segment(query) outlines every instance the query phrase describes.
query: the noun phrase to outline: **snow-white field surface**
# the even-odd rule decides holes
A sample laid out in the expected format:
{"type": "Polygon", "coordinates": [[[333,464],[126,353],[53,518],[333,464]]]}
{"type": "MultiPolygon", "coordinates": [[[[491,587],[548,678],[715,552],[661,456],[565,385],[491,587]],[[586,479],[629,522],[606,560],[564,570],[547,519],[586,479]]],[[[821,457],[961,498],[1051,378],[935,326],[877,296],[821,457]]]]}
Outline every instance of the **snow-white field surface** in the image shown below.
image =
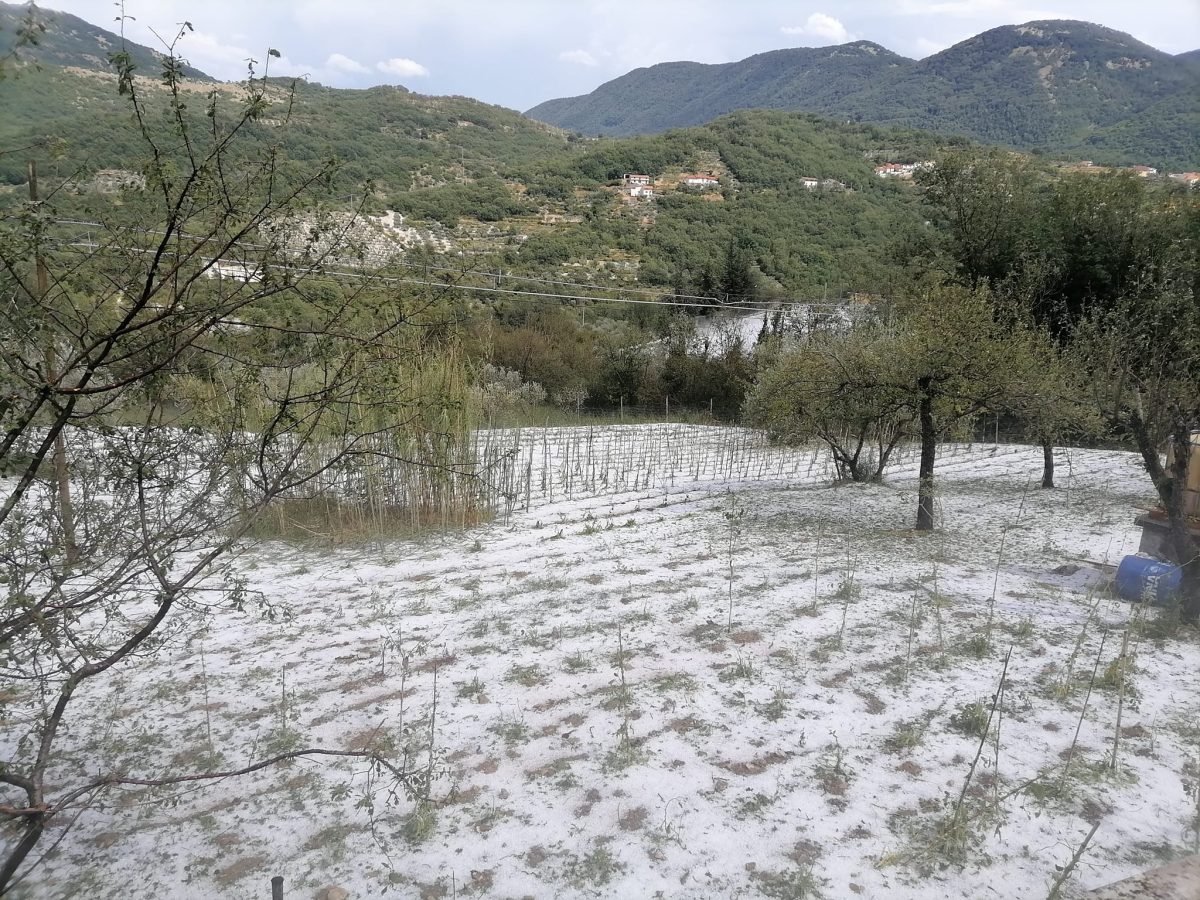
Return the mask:
{"type": "Polygon", "coordinates": [[[52,828],[40,849],[62,840],[17,896],[111,898],[268,898],[273,874],[285,877],[285,897],[310,899],[331,884],[356,897],[974,898],[1044,897],[1096,822],[1100,825],[1064,885],[1065,897],[1193,851],[1200,770],[1200,644],[1194,631],[1166,632],[1156,614],[1110,597],[1106,569],[1137,548],[1136,512],[1152,503],[1150,484],[1133,454],[1060,449],[1057,490],[1038,490],[1041,450],[1024,447],[943,447],[937,470],[939,530],[915,535],[916,455],[901,456],[882,485],[832,485],[821,453],[770,448],[750,432],[669,424],[495,434],[522,454],[512,505],[487,526],[346,550],[272,543],[249,547],[237,563],[252,593],[243,613],[226,612],[88,686],[73,710],[63,746],[77,771],[148,777],[239,765],[294,747],[373,748],[431,778],[405,791],[356,760],[315,759],[175,791],[111,790],[67,831],[52,828]]]}

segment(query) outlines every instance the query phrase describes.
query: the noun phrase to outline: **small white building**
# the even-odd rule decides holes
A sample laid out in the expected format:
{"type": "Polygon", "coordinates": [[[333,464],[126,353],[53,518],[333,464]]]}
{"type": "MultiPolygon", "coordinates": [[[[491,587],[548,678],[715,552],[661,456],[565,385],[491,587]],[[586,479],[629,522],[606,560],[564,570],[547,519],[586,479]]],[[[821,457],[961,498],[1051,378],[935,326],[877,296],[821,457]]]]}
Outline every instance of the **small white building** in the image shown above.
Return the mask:
{"type": "Polygon", "coordinates": [[[629,188],[629,196],[642,199],[653,199],[655,192],[653,188],[647,184],[636,184],[629,188]]]}
{"type": "Polygon", "coordinates": [[[687,187],[712,187],[719,185],[719,180],[715,177],[710,175],[692,174],[685,174],[680,176],[680,182],[687,187]]]}
{"type": "Polygon", "coordinates": [[[816,190],[820,185],[820,180],[813,177],[801,177],[797,180],[801,186],[809,190],[816,190]]]}
{"type": "Polygon", "coordinates": [[[650,175],[638,173],[627,173],[622,176],[623,183],[627,186],[649,185],[651,181],[650,175]]]}

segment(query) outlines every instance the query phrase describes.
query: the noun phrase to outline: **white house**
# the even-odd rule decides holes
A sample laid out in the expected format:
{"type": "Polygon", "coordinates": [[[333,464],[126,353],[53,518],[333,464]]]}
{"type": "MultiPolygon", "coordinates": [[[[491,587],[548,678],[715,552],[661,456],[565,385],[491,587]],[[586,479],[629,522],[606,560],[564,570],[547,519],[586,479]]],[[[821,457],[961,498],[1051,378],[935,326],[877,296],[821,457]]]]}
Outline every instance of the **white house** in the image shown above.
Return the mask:
{"type": "Polygon", "coordinates": [[[690,187],[710,187],[719,185],[719,180],[715,177],[710,175],[692,174],[685,174],[680,176],[680,180],[683,185],[690,187]]]}
{"type": "Polygon", "coordinates": [[[809,190],[814,190],[819,187],[820,183],[819,179],[811,177],[800,177],[798,181],[800,185],[809,190]]]}
{"type": "Polygon", "coordinates": [[[627,186],[644,185],[650,185],[651,179],[649,175],[637,173],[627,173],[622,176],[623,183],[627,186]]]}

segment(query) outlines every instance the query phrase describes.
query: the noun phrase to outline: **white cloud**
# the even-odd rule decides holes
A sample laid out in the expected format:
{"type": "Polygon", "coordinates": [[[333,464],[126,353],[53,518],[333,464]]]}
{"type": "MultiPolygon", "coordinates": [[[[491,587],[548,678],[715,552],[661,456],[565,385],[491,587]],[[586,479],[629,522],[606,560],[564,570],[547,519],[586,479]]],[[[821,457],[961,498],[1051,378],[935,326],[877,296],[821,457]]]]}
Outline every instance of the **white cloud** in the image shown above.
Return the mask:
{"type": "Polygon", "coordinates": [[[363,74],[369,72],[368,68],[355,60],[339,53],[333,53],[328,58],[325,64],[326,68],[333,69],[352,74],[363,74]]]}
{"type": "Polygon", "coordinates": [[[784,34],[809,36],[835,43],[845,43],[854,39],[841,21],[824,13],[817,12],[810,15],[803,26],[784,26],[780,29],[784,34]]]}
{"type": "Polygon", "coordinates": [[[391,58],[376,64],[376,69],[383,73],[403,78],[414,77],[425,77],[430,75],[429,69],[414,60],[403,58],[391,58]]]}
{"type": "Polygon", "coordinates": [[[591,53],[586,50],[580,49],[560,52],[557,58],[561,61],[586,66],[593,67],[598,65],[598,61],[591,53]]]}

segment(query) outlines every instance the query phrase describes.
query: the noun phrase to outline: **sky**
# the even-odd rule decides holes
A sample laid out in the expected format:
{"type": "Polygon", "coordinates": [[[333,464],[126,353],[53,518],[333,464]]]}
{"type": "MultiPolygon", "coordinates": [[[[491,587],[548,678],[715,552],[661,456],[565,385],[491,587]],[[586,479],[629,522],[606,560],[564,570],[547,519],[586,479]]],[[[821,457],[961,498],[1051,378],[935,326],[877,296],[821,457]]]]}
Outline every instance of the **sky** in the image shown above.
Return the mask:
{"type": "MultiPolygon", "coordinates": [[[[192,65],[220,79],[244,78],[248,59],[266,60],[269,47],[280,50],[281,58],[271,60],[272,74],[303,76],[336,88],[398,83],[423,94],[459,94],[522,111],[551,98],[582,94],[634,68],[670,61],[728,62],[773,49],[871,40],[907,57],[922,58],[989,28],[1041,19],[1081,19],[1121,30],[1169,54],[1200,48],[1200,0],[906,0],[736,0],[312,0],[124,0],[127,37],[160,50],[186,20],[192,25],[178,49],[192,65]]],[[[110,30],[117,30],[120,5],[110,0],[44,0],[43,7],[64,10],[110,30]]]]}

